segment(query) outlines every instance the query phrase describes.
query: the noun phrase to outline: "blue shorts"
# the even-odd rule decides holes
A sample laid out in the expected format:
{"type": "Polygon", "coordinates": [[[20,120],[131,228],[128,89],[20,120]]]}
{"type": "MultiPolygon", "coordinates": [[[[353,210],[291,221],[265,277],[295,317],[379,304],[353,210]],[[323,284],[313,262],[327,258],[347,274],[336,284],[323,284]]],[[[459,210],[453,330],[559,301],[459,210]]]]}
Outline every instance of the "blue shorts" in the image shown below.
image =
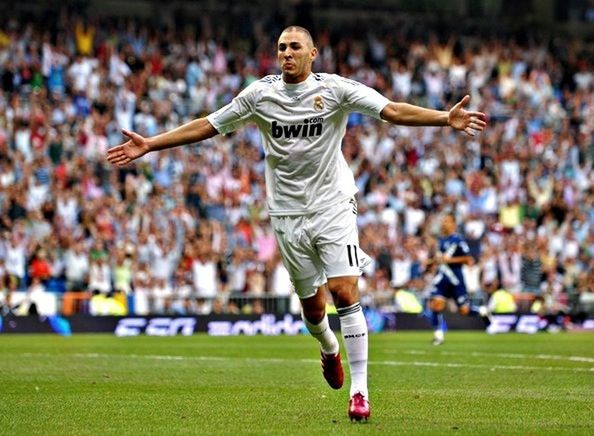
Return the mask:
{"type": "Polygon", "coordinates": [[[452,298],[459,307],[469,304],[469,298],[467,290],[463,280],[460,280],[458,284],[454,284],[445,276],[434,284],[434,289],[431,293],[430,298],[439,297],[446,299],[452,298]]]}

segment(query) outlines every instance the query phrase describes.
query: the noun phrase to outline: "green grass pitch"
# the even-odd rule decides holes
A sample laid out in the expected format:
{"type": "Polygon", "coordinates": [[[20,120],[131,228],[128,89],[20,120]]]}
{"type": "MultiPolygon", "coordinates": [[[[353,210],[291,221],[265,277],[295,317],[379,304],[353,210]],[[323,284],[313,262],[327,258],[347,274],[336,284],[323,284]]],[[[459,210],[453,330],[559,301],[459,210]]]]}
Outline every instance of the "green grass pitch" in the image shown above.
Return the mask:
{"type": "Polygon", "coordinates": [[[321,375],[316,342],[308,336],[209,337],[204,335],[185,337],[136,337],[118,338],[111,335],[77,335],[70,337],[47,335],[0,335],[0,434],[288,434],[311,435],[334,434],[569,434],[594,434],[594,333],[571,333],[526,335],[512,334],[490,336],[481,332],[450,332],[441,348],[430,346],[431,332],[397,332],[371,335],[370,340],[369,382],[371,391],[372,415],[368,423],[352,423],[347,419],[348,377],[342,390],[334,391],[327,387],[321,375]]]}

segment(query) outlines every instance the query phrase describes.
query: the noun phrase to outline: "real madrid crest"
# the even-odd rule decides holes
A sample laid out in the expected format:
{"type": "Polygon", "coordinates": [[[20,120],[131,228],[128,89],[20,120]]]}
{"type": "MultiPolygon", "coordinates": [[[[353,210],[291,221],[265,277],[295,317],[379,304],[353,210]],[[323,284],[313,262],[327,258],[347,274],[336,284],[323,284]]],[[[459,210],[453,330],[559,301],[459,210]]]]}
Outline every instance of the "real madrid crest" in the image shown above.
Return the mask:
{"type": "Polygon", "coordinates": [[[317,96],[314,98],[314,102],[313,106],[315,110],[319,111],[323,110],[324,106],[324,102],[321,96],[317,96]]]}

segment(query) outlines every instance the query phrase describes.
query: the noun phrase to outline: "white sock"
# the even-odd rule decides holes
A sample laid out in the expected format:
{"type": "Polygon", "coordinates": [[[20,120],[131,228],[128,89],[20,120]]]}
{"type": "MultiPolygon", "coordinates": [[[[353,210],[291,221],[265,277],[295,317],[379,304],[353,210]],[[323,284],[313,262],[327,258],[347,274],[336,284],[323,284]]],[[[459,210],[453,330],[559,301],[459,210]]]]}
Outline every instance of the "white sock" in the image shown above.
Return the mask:
{"type": "Polygon", "coordinates": [[[350,395],[360,392],[368,399],[367,376],[368,350],[368,333],[367,324],[360,303],[356,303],[348,307],[337,309],[340,319],[342,333],[347,356],[350,368],[351,382],[350,395]]]}
{"type": "Polygon", "coordinates": [[[339,352],[339,343],[337,338],[329,325],[327,314],[325,314],[321,322],[318,325],[310,323],[302,313],[302,318],[306,327],[312,336],[317,339],[320,343],[322,351],[326,354],[335,354],[339,352]]]}

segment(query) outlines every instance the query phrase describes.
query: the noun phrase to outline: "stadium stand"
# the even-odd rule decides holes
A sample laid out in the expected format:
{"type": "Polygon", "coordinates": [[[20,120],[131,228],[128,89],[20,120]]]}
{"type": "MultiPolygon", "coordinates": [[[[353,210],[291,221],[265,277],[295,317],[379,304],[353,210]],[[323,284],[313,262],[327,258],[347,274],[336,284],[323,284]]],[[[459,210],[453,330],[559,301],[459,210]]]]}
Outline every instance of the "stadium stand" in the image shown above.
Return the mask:
{"type": "MultiPolygon", "coordinates": [[[[107,314],[112,306],[119,312],[176,314],[285,312],[294,307],[289,296],[291,284],[279,258],[264,206],[263,156],[258,132],[252,128],[199,145],[146,156],[136,166],[119,170],[103,160],[107,149],[122,142],[121,128],[151,135],[220,108],[249,83],[267,74],[277,74],[273,37],[286,23],[272,12],[245,24],[212,29],[206,16],[194,26],[190,21],[154,24],[150,19],[114,17],[93,18],[63,6],[51,21],[26,13],[1,17],[0,33],[0,303],[25,314],[32,303],[50,300],[50,312],[107,314]]],[[[468,92],[473,107],[490,115],[490,128],[472,140],[446,129],[394,127],[357,116],[351,118],[342,148],[359,184],[359,221],[362,248],[376,260],[366,268],[360,287],[366,305],[393,308],[396,289],[406,289],[422,300],[430,293],[432,273],[424,268],[436,239],[442,214],[453,212],[477,262],[466,269],[467,284],[477,302],[502,287],[514,295],[521,309],[529,310],[536,295],[550,311],[594,311],[594,72],[591,40],[573,37],[546,37],[536,30],[485,36],[479,32],[445,33],[420,20],[415,26],[404,25],[392,31],[355,33],[316,21],[302,10],[298,18],[310,19],[319,51],[316,70],[344,75],[376,88],[390,98],[443,109],[468,92]]]]}

